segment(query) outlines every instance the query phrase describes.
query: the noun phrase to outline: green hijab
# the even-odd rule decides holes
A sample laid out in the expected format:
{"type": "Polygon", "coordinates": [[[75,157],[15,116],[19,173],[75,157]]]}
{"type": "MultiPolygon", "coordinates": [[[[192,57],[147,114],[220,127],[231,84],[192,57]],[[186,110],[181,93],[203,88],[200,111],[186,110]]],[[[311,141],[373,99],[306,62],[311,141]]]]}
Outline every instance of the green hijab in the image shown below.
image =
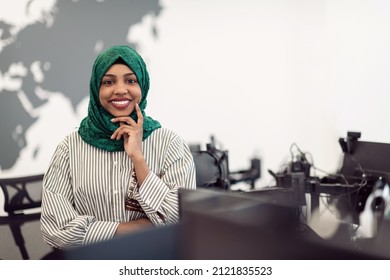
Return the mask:
{"type": "MultiPolygon", "coordinates": [[[[99,99],[99,91],[102,79],[107,70],[120,58],[134,71],[141,89],[141,93],[140,108],[144,117],[143,132],[143,141],[156,129],[161,127],[159,122],[145,115],[145,110],[147,103],[147,96],[149,88],[149,75],[145,63],[142,58],[135,50],[128,46],[113,46],[103,51],[96,59],[93,66],[90,82],[90,97],[88,109],[88,116],[82,120],[78,132],[82,139],[87,143],[97,148],[109,151],[124,151],[123,140],[111,140],[110,138],[114,131],[119,127],[119,123],[112,123],[111,120],[114,117],[101,106],[99,99]]],[[[136,121],[138,120],[135,110],[131,113],[130,117],[136,121]]]]}

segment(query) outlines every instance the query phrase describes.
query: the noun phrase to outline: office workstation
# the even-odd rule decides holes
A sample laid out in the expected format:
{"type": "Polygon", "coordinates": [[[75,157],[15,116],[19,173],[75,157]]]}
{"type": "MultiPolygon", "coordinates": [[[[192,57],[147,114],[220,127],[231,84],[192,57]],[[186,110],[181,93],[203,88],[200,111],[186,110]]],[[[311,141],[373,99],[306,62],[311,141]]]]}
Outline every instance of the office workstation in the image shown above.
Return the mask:
{"type": "Polygon", "coordinates": [[[198,186],[197,190],[180,190],[181,222],[177,225],[152,230],[102,244],[89,246],[66,252],[59,257],[73,259],[137,259],[138,251],[150,252],[146,259],[216,259],[237,260],[260,259],[309,259],[313,260],[356,259],[388,259],[390,255],[390,247],[387,241],[390,223],[389,210],[389,187],[386,177],[388,173],[387,164],[379,164],[381,158],[385,159],[390,150],[390,144],[360,141],[357,137],[360,133],[350,132],[347,137],[338,139],[341,146],[345,143],[350,147],[344,150],[344,164],[337,174],[320,177],[311,176],[311,164],[307,162],[291,162],[287,168],[276,175],[275,185],[255,190],[250,188],[250,182],[258,180],[261,174],[252,169],[233,172],[226,171],[228,164],[227,151],[219,151],[209,142],[205,151],[193,151],[195,159],[201,154],[202,163],[197,173],[197,180],[205,183],[198,186]],[[241,175],[248,183],[248,190],[234,189],[234,185],[238,182],[237,174],[256,174],[252,177],[241,175]],[[128,251],[119,250],[121,246],[132,243],[135,239],[140,248],[128,251]],[[317,215],[318,211],[329,211],[334,220],[327,219],[326,215],[317,215]],[[207,164],[204,155],[206,151],[210,158],[207,164]],[[378,160],[373,165],[372,156],[378,160]]]}
{"type": "MultiPolygon", "coordinates": [[[[70,259],[114,260],[137,259],[176,259],[181,260],[224,259],[228,260],[263,259],[309,259],[313,260],[356,259],[388,259],[390,255],[390,247],[387,241],[390,227],[389,206],[389,186],[387,182],[387,161],[379,162],[390,152],[390,144],[359,141],[360,133],[350,132],[347,137],[338,139],[341,147],[347,144],[342,167],[338,173],[321,177],[312,176],[311,164],[302,153],[299,162],[290,161],[285,169],[275,174],[274,185],[258,189],[252,188],[252,184],[261,177],[259,159],[247,169],[234,172],[229,172],[228,151],[218,150],[213,142],[208,143],[205,150],[193,149],[192,153],[196,163],[198,185],[196,190],[180,190],[179,195],[181,221],[177,224],[146,230],[111,240],[67,250],[48,251],[44,258],[65,260],[70,259]],[[246,188],[235,189],[235,184],[245,182],[246,188]],[[324,214],[317,214],[321,211],[330,213],[332,220],[324,214]],[[372,157],[378,160],[372,162],[372,157]],[[132,250],[123,250],[128,247],[132,250]]],[[[42,176],[19,178],[20,183],[27,182],[30,186],[23,185],[18,189],[6,193],[8,205],[7,210],[20,210],[39,207],[39,195],[33,202],[27,193],[40,194],[42,176]]],[[[8,217],[9,228],[13,229],[12,222],[19,225],[19,234],[13,231],[14,241],[25,259],[29,258],[20,229],[20,225],[34,219],[38,219],[37,212],[31,214],[18,214],[8,217]]],[[[2,179],[1,184],[3,191],[10,187],[15,188],[17,179],[2,179]]]]}

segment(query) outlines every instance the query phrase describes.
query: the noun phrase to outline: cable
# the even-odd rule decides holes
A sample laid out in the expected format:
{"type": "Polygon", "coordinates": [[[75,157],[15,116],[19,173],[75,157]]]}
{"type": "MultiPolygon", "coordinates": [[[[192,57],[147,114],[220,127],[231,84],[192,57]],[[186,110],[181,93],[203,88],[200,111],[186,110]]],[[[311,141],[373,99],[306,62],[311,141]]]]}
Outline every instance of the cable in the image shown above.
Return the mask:
{"type": "Polygon", "coordinates": [[[302,152],[299,147],[296,143],[292,143],[290,147],[290,152],[292,160],[294,159],[294,155],[293,154],[292,149],[294,146],[303,157],[304,155],[305,160],[306,159],[305,157],[305,153],[302,152]]]}
{"type": "Polygon", "coordinates": [[[342,199],[346,194],[348,197],[347,202],[349,207],[352,209],[356,209],[358,200],[353,200],[352,197],[353,194],[358,194],[367,184],[367,176],[364,169],[360,163],[355,157],[350,154],[347,154],[356,164],[360,171],[361,171],[362,175],[361,181],[352,185],[347,179],[344,174],[339,173],[331,174],[315,166],[314,162],[314,158],[311,153],[303,152],[297,144],[293,143],[290,147],[290,154],[293,161],[294,159],[293,147],[295,148],[306,162],[312,167],[314,176],[317,170],[325,174],[329,177],[337,178],[341,178],[345,182],[346,188],[346,193],[335,196],[337,195],[332,196],[338,199],[342,199]],[[354,185],[359,187],[352,190],[351,189],[354,185]],[[309,156],[310,160],[307,160],[309,156]]]}

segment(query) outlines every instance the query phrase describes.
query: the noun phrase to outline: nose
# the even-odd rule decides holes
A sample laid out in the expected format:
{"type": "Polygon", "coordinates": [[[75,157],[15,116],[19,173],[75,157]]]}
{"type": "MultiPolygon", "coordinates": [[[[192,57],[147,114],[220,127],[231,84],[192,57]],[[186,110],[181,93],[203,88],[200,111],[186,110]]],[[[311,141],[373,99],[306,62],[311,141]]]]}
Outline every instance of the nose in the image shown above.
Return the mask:
{"type": "Polygon", "coordinates": [[[122,82],[118,82],[116,85],[115,90],[114,88],[114,93],[117,94],[124,94],[128,92],[128,89],[127,89],[125,84],[122,82]]]}

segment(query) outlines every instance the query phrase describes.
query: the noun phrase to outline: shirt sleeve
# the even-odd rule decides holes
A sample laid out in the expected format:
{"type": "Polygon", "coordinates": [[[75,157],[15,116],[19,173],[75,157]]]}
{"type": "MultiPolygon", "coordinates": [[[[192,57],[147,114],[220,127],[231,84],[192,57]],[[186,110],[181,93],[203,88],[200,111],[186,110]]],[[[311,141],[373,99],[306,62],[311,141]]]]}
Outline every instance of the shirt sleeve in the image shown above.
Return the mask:
{"type": "Polygon", "coordinates": [[[74,198],[69,165],[69,155],[67,146],[64,140],[57,148],[52,158],[47,171],[44,176],[42,196],[41,229],[44,241],[51,246],[62,249],[93,243],[109,239],[113,237],[118,225],[116,222],[97,221],[95,217],[84,215],[79,215],[74,207],[74,198]]]}
{"type": "Polygon", "coordinates": [[[148,217],[155,226],[177,223],[179,220],[179,205],[178,192],[179,188],[196,189],[196,177],[194,160],[188,146],[180,137],[176,137],[169,145],[164,156],[163,170],[158,174],[150,172],[134,195],[142,207],[148,217]]]}

